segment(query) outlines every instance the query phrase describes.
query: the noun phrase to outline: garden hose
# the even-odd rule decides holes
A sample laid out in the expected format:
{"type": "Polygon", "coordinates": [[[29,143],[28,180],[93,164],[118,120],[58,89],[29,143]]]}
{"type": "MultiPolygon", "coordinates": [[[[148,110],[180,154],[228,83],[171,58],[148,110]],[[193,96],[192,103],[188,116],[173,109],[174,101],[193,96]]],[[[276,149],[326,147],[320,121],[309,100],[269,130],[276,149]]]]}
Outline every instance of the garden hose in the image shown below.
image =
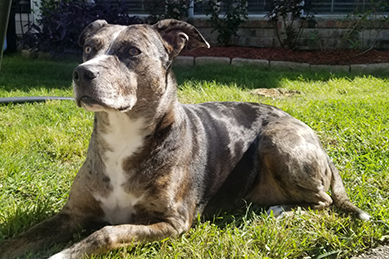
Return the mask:
{"type": "Polygon", "coordinates": [[[44,96],[33,96],[31,97],[16,97],[0,98],[0,104],[22,103],[41,102],[49,101],[54,100],[74,100],[74,98],[72,97],[64,97],[44,96]]]}

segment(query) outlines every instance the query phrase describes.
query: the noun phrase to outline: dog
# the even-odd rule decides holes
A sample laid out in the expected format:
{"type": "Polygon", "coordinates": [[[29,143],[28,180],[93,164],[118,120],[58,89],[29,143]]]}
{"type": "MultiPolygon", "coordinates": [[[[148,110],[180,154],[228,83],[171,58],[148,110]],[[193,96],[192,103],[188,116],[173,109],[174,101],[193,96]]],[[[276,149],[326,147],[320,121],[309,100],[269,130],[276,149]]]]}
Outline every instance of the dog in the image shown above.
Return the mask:
{"type": "Polygon", "coordinates": [[[49,258],[76,258],[101,253],[127,246],[176,236],[188,231],[199,215],[210,215],[221,209],[231,209],[249,202],[264,207],[270,207],[274,214],[290,210],[297,206],[314,209],[323,209],[332,204],[362,220],[369,220],[369,215],[357,207],[349,200],[339,173],[324,150],[316,134],[307,125],[279,109],[259,103],[223,102],[196,104],[180,104],[176,96],[177,85],[171,69],[173,60],[183,48],[190,50],[201,47],[210,48],[209,44],[194,26],[184,22],[175,20],[163,20],[153,25],[112,25],[103,20],[97,20],[86,27],[80,36],[79,43],[83,48],[83,63],[76,67],[73,74],[73,87],[76,105],[94,113],[94,126],[85,161],[75,178],[67,202],[59,213],[18,236],[5,241],[0,247],[0,258],[4,259],[22,255],[27,252],[34,251],[54,242],[67,242],[72,239],[74,233],[98,223],[104,225],[79,242],[49,258]],[[332,198],[326,193],[331,188],[332,198]]]}

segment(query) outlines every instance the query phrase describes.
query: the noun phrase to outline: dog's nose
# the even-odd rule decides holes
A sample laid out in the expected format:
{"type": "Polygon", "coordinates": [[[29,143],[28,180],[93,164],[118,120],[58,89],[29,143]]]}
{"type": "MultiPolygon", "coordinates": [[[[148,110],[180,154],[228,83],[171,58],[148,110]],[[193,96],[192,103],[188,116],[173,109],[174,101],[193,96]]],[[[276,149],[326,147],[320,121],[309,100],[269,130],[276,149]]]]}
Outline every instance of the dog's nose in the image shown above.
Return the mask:
{"type": "Polygon", "coordinates": [[[73,73],[73,78],[75,82],[88,81],[90,81],[94,79],[98,76],[99,72],[93,69],[94,68],[89,68],[85,66],[80,66],[76,67],[73,73]]]}

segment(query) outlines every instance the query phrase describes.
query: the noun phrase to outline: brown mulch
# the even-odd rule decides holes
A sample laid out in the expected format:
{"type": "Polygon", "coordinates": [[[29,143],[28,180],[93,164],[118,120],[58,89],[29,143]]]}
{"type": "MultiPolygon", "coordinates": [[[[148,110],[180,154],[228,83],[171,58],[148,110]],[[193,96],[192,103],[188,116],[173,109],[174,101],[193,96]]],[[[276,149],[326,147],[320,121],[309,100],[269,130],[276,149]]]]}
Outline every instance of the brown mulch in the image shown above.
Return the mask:
{"type": "Polygon", "coordinates": [[[201,48],[190,51],[183,50],[180,56],[191,56],[195,57],[204,56],[225,57],[234,58],[263,59],[271,61],[287,61],[304,63],[315,64],[338,65],[363,64],[378,63],[389,63],[389,50],[378,51],[373,49],[368,51],[354,50],[331,50],[293,51],[289,49],[277,48],[264,48],[242,47],[212,47],[208,49],[201,48]]]}

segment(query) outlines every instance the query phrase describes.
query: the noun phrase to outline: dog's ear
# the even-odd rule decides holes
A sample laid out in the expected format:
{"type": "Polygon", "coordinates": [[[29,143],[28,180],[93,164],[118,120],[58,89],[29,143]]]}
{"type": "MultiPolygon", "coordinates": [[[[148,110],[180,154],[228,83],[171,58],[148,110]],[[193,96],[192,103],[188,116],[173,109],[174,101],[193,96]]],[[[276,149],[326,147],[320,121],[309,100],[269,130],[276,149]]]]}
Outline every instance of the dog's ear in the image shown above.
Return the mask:
{"type": "Polygon", "coordinates": [[[86,38],[95,33],[103,27],[107,25],[108,23],[104,20],[96,20],[88,25],[82,32],[79,37],[78,42],[78,43],[80,46],[84,46],[84,45],[86,38]]]}
{"type": "Polygon", "coordinates": [[[162,20],[152,26],[156,31],[160,34],[164,44],[169,54],[172,58],[178,55],[182,49],[186,46],[186,49],[189,50],[195,49],[201,47],[209,48],[211,46],[209,44],[195,27],[190,24],[178,20],[170,19],[165,19],[167,20],[162,20]]]}

